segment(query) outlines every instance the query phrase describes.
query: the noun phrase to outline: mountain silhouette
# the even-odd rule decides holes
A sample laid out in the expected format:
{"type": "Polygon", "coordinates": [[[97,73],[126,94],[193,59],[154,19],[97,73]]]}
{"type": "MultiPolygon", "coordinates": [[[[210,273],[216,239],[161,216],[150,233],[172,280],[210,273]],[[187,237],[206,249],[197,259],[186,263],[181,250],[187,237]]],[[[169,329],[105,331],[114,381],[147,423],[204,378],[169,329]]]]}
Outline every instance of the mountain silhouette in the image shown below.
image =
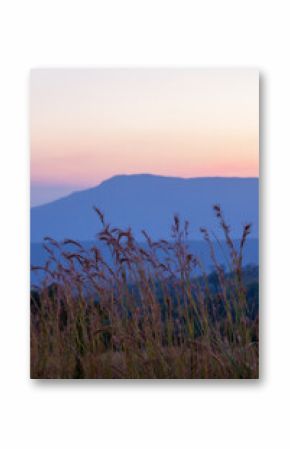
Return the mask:
{"type": "Polygon", "coordinates": [[[233,238],[238,238],[242,230],[242,225],[248,222],[252,224],[251,238],[258,238],[258,178],[232,178],[214,177],[194,178],[186,179],[174,177],[167,177],[145,174],[138,175],[123,175],[115,176],[103,182],[96,187],[72,193],[68,196],[44,205],[31,208],[31,242],[39,242],[47,235],[59,240],[69,237],[80,240],[92,240],[101,227],[93,206],[98,207],[105,215],[106,221],[114,226],[125,228],[131,227],[137,240],[143,241],[142,229],[146,230],[152,238],[170,238],[173,216],[176,212],[182,220],[188,220],[190,224],[190,239],[201,239],[199,227],[205,227],[221,236],[218,224],[212,208],[213,204],[219,204],[223,210],[226,221],[230,226],[233,238]]]}

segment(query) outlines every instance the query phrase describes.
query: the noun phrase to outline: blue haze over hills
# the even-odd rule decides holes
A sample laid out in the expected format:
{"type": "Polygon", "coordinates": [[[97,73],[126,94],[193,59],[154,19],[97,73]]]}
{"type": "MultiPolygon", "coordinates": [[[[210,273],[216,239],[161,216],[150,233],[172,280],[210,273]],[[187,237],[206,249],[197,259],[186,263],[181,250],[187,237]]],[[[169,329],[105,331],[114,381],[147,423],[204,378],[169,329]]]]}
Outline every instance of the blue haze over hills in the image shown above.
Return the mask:
{"type": "Polygon", "coordinates": [[[251,238],[258,238],[258,178],[193,178],[187,179],[143,174],[141,175],[124,175],[116,176],[105,181],[96,187],[73,193],[68,196],[44,205],[31,208],[31,242],[41,242],[45,236],[50,236],[58,240],[66,238],[72,238],[84,241],[93,240],[101,226],[92,206],[97,206],[105,215],[107,222],[114,226],[124,228],[131,227],[137,240],[143,241],[144,237],[141,231],[145,229],[154,239],[161,238],[170,239],[173,216],[177,212],[182,220],[188,220],[190,224],[190,240],[201,240],[199,227],[205,227],[222,237],[212,206],[217,203],[221,206],[227,222],[231,228],[233,238],[239,238],[242,230],[242,225],[248,222],[252,224],[251,238]]]}
{"type": "MultiPolygon", "coordinates": [[[[243,265],[258,264],[258,178],[197,178],[187,179],[145,175],[132,175],[128,176],[116,176],[93,188],[77,192],[56,201],[31,209],[31,265],[44,265],[47,258],[47,254],[41,242],[46,235],[60,241],[66,238],[78,239],[88,249],[96,244],[95,237],[101,226],[97,215],[93,209],[94,204],[105,213],[106,220],[113,226],[124,228],[131,227],[137,240],[141,243],[144,237],[141,231],[145,229],[153,239],[164,238],[170,240],[173,215],[177,212],[182,220],[190,220],[188,249],[202,261],[205,269],[211,272],[213,263],[208,246],[202,239],[199,227],[206,227],[215,234],[213,238],[217,260],[224,265],[229,257],[227,245],[223,241],[223,235],[214,214],[212,206],[216,203],[220,204],[234,239],[240,238],[243,224],[252,223],[252,231],[244,250],[243,265]],[[215,235],[221,239],[221,244],[215,243],[215,235]]],[[[103,243],[97,242],[108,264],[111,260],[110,253],[103,243]]],[[[31,282],[37,284],[43,277],[40,272],[32,273],[31,282]]],[[[235,246],[240,243],[235,239],[235,246]]]]}

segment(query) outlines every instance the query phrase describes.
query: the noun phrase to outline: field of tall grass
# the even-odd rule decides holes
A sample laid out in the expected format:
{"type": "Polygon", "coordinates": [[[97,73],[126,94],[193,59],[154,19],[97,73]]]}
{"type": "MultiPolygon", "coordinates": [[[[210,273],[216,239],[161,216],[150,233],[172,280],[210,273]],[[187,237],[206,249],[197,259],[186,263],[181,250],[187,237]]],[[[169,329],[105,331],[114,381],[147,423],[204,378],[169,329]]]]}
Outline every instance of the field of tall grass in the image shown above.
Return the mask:
{"type": "Polygon", "coordinates": [[[84,248],[79,242],[69,239],[59,243],[47,237],[44,244],[48,257],[45,267],[32,267],[44,273],[42,284],[31,289],[31,378],[113,378],[144,379],[237,378],[242,379],[258,377],[258,315],[248,297],[248,289],[244,282],[243,251],[250,229],[250,225],[244,226],[238,247],[234,244],[220,207],[214,205],[214,211],[227,243],[229,257],[225,257],[226,268],[218,264],[211,235],[207,229],[200,229],[210,249],[214,272],[209,276],[199,259],[189,252],[187,245],[189,226],[187,222],[181,224],[178,215],[174,217],[172,228],[172,240],[153,241],[144,231],[146,245],[140,245],[135,239],[130,229],[122,230],[108,225],[101,211],[95,209],[103,227],[91,249],[84,248]],[[105,244],[111,253],[112,262],[106,261],[100,249],[105,244]]]}

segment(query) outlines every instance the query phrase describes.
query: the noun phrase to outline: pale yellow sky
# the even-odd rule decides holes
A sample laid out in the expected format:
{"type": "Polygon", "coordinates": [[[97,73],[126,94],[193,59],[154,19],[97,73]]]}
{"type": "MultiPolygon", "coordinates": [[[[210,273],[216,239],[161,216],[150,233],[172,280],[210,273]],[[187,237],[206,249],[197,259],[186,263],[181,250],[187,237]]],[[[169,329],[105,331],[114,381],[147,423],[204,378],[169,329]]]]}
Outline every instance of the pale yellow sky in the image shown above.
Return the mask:
{"type": "Polygon", "coordinates": [[[172,176],[192,177],[199,176],[258,176],[259,144],[259,76],[256,70],[213,70],[169,69],[63,69],[34,70],[31,74],[31,170],[32,184],[92,186],[115,174],[150,173],[172,176]]]}

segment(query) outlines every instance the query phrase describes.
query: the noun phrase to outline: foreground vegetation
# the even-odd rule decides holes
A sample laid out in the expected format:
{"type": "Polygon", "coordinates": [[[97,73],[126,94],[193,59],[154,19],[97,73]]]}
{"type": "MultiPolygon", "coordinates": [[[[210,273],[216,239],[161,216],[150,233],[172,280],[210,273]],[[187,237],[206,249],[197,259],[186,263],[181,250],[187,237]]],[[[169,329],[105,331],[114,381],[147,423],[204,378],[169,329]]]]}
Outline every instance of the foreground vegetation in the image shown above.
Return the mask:
{"type": "Polygon", "coordinates": [[[229,257],[225,256],[226,268],[219,266],[209,232],[205,229],[200,230],[210,249],[214,271],[208,276],[199,260],[187,250],[188,222],[182,225],[176,215],[172,228],[172,240],[153,242],[145,232],[146,246],[140,246],[135,240],[130,229],[125,231],[109,226],[100,211],[96,209],[104,229],[99,233],[95,246],[87,250],[78,242],[69,239],[59,243],[47,237],[45,244],[49,259],[44,267],[33,267],[34,270],[42,270],[45,274],[41,287],[33,288],[31,294],[31,378],[246,378],[258,378],[258,277],[254,268],[242,269],[243,251],[251,226],[245,224],[238,248],[233,242],[219,206],[214,206],[214,211],[222,229],[227,243],[229,257]],[[105,243],[112,255],[112,262],[108,263],[99,249],[105,243]]]}

